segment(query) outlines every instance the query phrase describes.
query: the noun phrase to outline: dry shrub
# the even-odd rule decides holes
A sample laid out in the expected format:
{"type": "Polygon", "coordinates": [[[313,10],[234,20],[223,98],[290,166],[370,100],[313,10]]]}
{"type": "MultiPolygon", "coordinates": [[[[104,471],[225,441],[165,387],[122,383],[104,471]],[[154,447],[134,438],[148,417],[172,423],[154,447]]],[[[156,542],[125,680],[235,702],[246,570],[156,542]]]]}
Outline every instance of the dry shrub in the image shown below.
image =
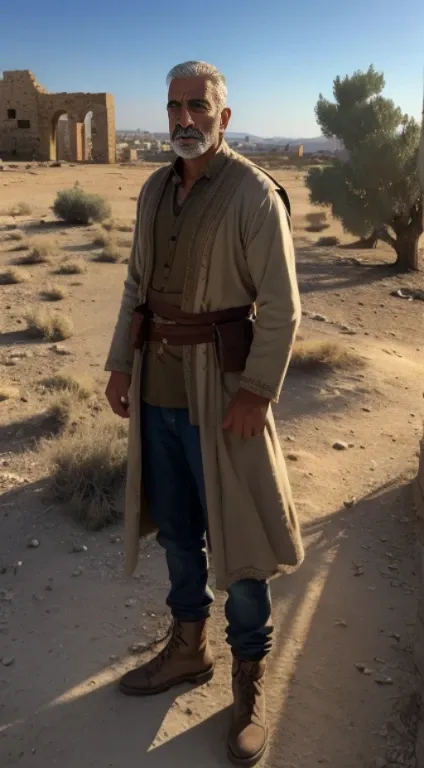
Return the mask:
{"type": "Polygon", "coordinates": [[[37,309],[27,312],[25,318],[29,334],[35,338],[39,338],[52,341],[60,341],[71,337],[73,333],[73,324],[71,318],[65,315],[50,313],[43,309],[37,309]]]}
{"type": "Polygon", "coordinates": [[[47,390],[72,394],[76,398],[80,400],[88,399],[93,394],[94,388],[94,382],[90,377],[65,371],[43,379],[41,383],[47,390]]]}
{"type": "Polygon", "coordinates": [[[364,361],[344,345],[335,341],[314,340],[306,341],[301,340],[295,343],[290,363],[290,367],[294,369],[307,370],[316,370],[347,369],[362,366],[364,361]]]}
{"type": "Polygon", "coordinates": [[[59,191],[53,206],[53,210],[56,217],[70,224],[79,225],[77,224],[87,225],[92,222],[99,222],[110,217],[111,211],[109,203],[99,195],[86,193],[77,183],[71,189],[59,191]]]}
{"type": "Polygon", "coordinates": [[[11,267],[1,272],[0,273],[0,285],[9,285],[21,283],[26,282],[30,280],[30,275],[26,271],[21,269],[18,267],[11,267]]]}
{"type": "Polygon", "coordinates": [[[82,274],[87,271],[87,266],[85,262],[81,259],[64,259],[58,267],[54,274],[65,275],[69,275],[82,274]]]}
{"type": "Polygon", "coordinates": [[[307,231],[312,232],[320,232],[328,228],[330,226],[327,222],[327,216],[326,212],[312,212],[307,214],[306,218],[308,222],[307,231]]]}
{"type": "Polygon", "coordinates": [[[126,233],[133,233],[134,229],[134,226],[130,224],[112,220],[103,223],[102,225],[105,230],[110,231],[115,230],[119,232],[126,233]]]}
{"type": "Polygon", "coordinates": [[[87,425],[73,434],[66,433],[61,437],[45,445],[46,459],[51,467],[50,486],[55,499],[65,504],[71,514],[89,530],[98,530],[117,520],[120,516],[116,503],[117,496],[123,484],[126,464],[127,434],[125,427],[118,422],[107,421],[93,429],[92,425],[87,425]]]}
{"type": "Polygon", "coordinates": [[[12,386],[0,385],[0,402],[2,402],[19,396],[19,388],[12,386]]]}
{"type": "Polygon", "coordinates": [[[49,264],[57,253],[56,245],[54,239],[39,237],[41,238],[34,238],[29,245],[30,249],[28,254],[19,258],[18,263],[24,265],[49,264]]]}
{"type": "Polygon", "coordinates": [[[62,392],[51,395],[48,407],[44,415],[44,433],[46,434],[47,430],[56,435],[69,428],[72,423],[75,423],[79,413],[78,408],[80,401],[73,396],[71,392],[62,391],[62,392]]]}
{"type": "Polygon", "coordinates": [[[111,243],[92,259],[94,261],[98,262],[111,263],[118,263],[122,260],[122,255],[118,247],[115,244],[111,243]]]}
{"type": "Polygon", "coordinates": [[[50,284],[45,289],[40,292],[40,298],[45,301],[56,302],[64,299],[67,295],[65,290],[61,286],[50,284]]]}
{"type": "Polygon", "coordinates": [[[324,236],[320,238],[319,238],[316,244],[317,246],[324,247],[329,247],[336,246],[340,244],[340,241],[338,237],[334,236],[324,236]]]}

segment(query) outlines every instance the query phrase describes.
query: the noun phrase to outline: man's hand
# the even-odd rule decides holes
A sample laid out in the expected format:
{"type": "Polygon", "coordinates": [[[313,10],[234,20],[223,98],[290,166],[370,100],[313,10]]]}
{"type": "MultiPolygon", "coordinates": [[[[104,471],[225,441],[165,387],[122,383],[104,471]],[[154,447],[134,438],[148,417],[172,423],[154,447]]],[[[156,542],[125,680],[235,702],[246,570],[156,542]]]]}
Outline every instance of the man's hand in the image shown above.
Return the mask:
{"type": "Polygon", "coordinates": [[[129,390],[131,382],[131,375],[122,372],[112,371],[105,392],[107,399],[114,413],[122,418],[129,418],[129,390]]]}
{"type": "Polygon", "coordinates": [[[262,434],[265,428],[267,411],[269,406],[269,399],[260,396],[243,389],[239,389],[229,404],[224,420],[223,425],[223,430],[230,430],[239,437],[246,439],[262,434]]]}

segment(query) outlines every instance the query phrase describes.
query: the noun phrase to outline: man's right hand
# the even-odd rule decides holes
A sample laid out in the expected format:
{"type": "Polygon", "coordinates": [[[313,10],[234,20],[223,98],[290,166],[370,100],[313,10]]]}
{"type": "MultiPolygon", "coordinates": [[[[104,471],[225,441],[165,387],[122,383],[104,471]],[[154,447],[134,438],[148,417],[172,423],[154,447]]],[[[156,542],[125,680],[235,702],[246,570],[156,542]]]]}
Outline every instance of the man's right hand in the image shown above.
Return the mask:
{"type": "Polygon", "coordinates": [[[122,418],[129,418],[129,390],[131,382],[131,375],[129,374],[116,371],[112,371],[105,391],[106,397],[114,413],[122,418]]]}

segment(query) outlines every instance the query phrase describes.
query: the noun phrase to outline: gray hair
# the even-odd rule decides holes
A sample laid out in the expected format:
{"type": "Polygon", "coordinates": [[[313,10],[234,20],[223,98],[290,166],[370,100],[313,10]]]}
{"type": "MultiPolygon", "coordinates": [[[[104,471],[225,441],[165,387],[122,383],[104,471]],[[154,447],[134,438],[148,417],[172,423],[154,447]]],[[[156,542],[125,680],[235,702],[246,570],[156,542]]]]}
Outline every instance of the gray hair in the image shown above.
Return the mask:
{"type": "Polygon", "coordinates": [[[228,92],[225,77],[215,66],[202,61],[187,61],[172,68],[168,74],[166,82],[168,86],[174,79],[179,78],[204,77],[215,85],[217,91],[219,104],[222,109],[226,104],[228,92]]]}

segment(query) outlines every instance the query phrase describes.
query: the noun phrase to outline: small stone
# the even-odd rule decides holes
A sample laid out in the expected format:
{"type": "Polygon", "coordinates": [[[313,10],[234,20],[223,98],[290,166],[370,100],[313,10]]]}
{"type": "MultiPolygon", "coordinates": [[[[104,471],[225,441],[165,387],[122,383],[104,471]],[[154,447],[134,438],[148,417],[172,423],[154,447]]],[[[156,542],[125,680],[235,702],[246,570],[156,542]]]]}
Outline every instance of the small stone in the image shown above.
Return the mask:
{"type": "Polygon", "coordinates": [[[28,542],[28,548],[38,548],[40,545],[40,543],[38,539],[34,538],[28,542]]]}
{"type": "Polygon", "coordinates": [[[386,662],[385,660],[377,656],[375,658],[374,656],[374,661],[379,664],[385,664],[386,662]]]}
{"type": "Polygon", "coordinates": [[[113,654],[112,653],[109,657],[109,659],[112,663],[113,662],[117,661],[118,657],[117,655],[113,654]]]}
{"type": "Polygon", "coordinates": [[[59,355],[64,356],[68,356],[72,354],[69,350],[69,349],[62,345],[56,344],[51,347],[52,351],[59,355]]]}
{"type": "Polygon", "coordinates": [[[400,642],[401,638],[401,635],[397,633],[392,633],[390,636],[398,642],[400,642]]]}
{"type": "Polygon", "coordinates": [[[13,657],[6,657],[2,659],[3,666],[8,667],[13,665],[15,661],[15,658],[13,657]]]}
{"type": "Polygon", "coordinates": [[[340,451],[343,451],[348,449],[348,445],[346,442],[340,441],[335,441],[337,442],[333,443],[333,449],[340,451]]]}
{"type": "Polygon", "coordinates": [[[78,577],[82,575],[83,574],[83,570],[82,568],[78,568],[72,573],[72,577],[78,577]]]}
{"type": "Polygon", "coordinates": [[[343,503],[346,508],[350,508],[353,507],[356,501],[356,499],[352,499],[348,500],[345,500],[343,503]]]}
{"type": "Polygon", "coordinates": [[[323,315],[316,313],[318,314],[313,314],[311,315],[311,319],[321,322],[328,322],[328,319],[323,315]]]}
{"type": "Polygon", "coordinates": [[[364,568],[360,565],[354,563],[354,571],[353,575],[356,577],[360,577],[360,576],[364,575],[364,568]]]}
{"type": "Polygon", "coordinates": [[[391,685],[393,684],[393,680],[390,677],[386,676],[380,675],[375,678],[375,683],[382,686],[386,686],[391,685]]]}
{"type": "Polygon", "coordinates": [[[142,653],[146,650],[147,645],[145,643],[139,642],[140,643],[136,643],[129,646],[129,652],[134,655],[142,653]]]}
{"type": "Polygon", "coordinates": [[[114,544],[122,542],[121,541],[121,537],[116,535],[112,535],[109,537],[110,543],[114,544]]]}
{"type": "Polygon", "coordinates": [[[291,461],[295,462],[299,461],[299,457],[297,454],[293,453],[290,453],[286,455],[286,458],[291,461]]]}
{"type": "Polygon", "coordinates": [[[366,406],[362,407],[362,410],[367,413],[371,413],[372,411],[373,410],[369,407],[366,406]]]}
{"type": "Polygon", "coordinates": [[[346,620],[342,619],[337,619],[335,622],[335,626],[341,628],[347,628],[348,625],[346,620]]]}
{"type": "Polygon", "coordinates": [[[361,663],[356,663],[355,666],[358,671],[363,674],[367,676],[371,675],[372,674],[372,670],[366,667],[367,666],[361,663]]]}
{"type": "Polygon", "coordinates": [[[132,606],[136,605],[136,600],[133,598],[129,598],[125,603],[125,607],[129,608],[130,607],[134,607],[132,606]]]}
{"type": "Polygon", "coordinates": [[[74,553],[78,553],[87,552],[88,550],[87,546],[81,543],[77,542],[73,542],[71,552],[74,553]]]}
{"type": "Polygon", "coordinates": [[[189,716],[193,715],[193,710],[192,712],[191,708],[187,707],[185,710],[185,714],[189,716]]]}

